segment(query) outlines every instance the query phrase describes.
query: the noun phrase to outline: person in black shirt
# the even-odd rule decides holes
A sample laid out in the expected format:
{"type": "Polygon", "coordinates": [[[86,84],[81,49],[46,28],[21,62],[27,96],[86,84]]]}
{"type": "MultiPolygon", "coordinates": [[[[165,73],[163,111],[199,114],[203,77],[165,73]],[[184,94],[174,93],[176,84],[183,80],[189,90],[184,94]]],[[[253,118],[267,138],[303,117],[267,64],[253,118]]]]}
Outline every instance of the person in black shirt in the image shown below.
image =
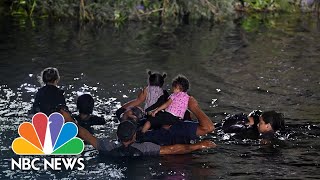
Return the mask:
{"type": "Polygon", "coordinates": [[[222,125],[221,129],[222,129],[224,133],[235,133],[234,137],[237,139],[273,139],[276,131],[280,130],[284,130],[285,126],[283,114],[275,111],[267,111],[263,112],[259,110],[256,110],[247,115],[243,113],[233,115],[228,117],[222,121],[222,125]]]}
{"type": "Polygon", "coordinates": [[[77,108],[79,112],[79,114],[78,115],[74,115],[73,118],[77,120],[78,124],[86,129],[91,133],[93,132],[92,124],[93,125],[103,125],[106,123],[105,118],[94,115],[92,115],[94,104],[94,100],[90,94],[84,94],[80,96],[79,96],[77,100],[77,108]]]}
{"type": "Polygon", "coordinates": [[[59,105],[66,105],[66,103],[64,95],[64,91],[58,88],[57,85],[60,79],[59,73],[57,69],[52,67],[48,67],[41,72],[40,83],[44,86],[40,88],[36,94],[34,103],[32,108],[31,111],[32,114],[36,114],[37,112],[41,112],[46,114],[48,116],[55,111],[56,107],[59,105]]]}
{"type": "Polygon", "coordinates": [[[222,129],[224,133],[236,133],[236,137],[238,136],[245,139],[249,138],[250,139],[254,139],[258,138],[259,134],[257,126],[259,122],[259,118],[263,111],[259,110],[254,110],[248,115],[244,113],[235,114],[233,115],[229,115],[223,120],[222,121],[222,125],[221,129],[222,129]]]}

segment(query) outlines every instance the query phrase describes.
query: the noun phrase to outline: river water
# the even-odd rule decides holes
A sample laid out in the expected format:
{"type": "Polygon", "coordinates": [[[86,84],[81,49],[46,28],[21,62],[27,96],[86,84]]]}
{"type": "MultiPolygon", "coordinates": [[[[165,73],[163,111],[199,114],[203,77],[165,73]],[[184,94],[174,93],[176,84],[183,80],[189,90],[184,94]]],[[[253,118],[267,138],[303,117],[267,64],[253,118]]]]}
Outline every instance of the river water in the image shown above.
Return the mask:
{"type": "Polygon", "coordinates": [[[219,24],[202,23],[168,27],[150,23],[129,23],[118,29],[110,25],[100,26],[88,24],[80,27],[74,22],[52,22],[44,20],[36,21],[0,18],[0,153],[0,179],[60,179],[64,178],[77,179],[116,179],[120,178],[137,179],[289,179],[320,178],[319,164],[320,158],[320,108],[320,20],[313,15],[275,15],[269,17],[258,15],[249,18],[223,22],[219,24]],[[116,161],[101,157],[92,147],[87,145],[81,156],[85,159],[85,167],[84,171],[74,170],[55,171],[51,170],[29,171],[11,170],[11,158],[18,157],[11,149],[11,143],[18,135],[17,130],[20,123],[31,120],[28,116],[36,90],[40,87],[37,77],[41,70],[49,66],[58,67],[61,76],[60,87],[65,90],[68,105],[72,111],[76,111],[75,104],[76,97],[83,92],[92,93],[96,104],[94,113],[105,117],[108,122],[105,126],[95,126],[95,136],[115,138],[115,130],[118,124],[113,113],[123,103],[136,97],[138,91],[146,85],[147,76],[146,69],[167,73],[166,88],[170,89],[171,79],[178,74],[183,74],[188,77],[191,83],[190,93],[199,101],[201,107],[216,124],[227,115],[242,112],[248,113],[253,109],[274,110],[284,113],[287,131],[280,135],[280,143],[262,146],[255,140],[233,140],[229,134],[213,133],[203,138],[211,139],[217,144],[217,148],[185,155],[133,159],[116,161]]]}

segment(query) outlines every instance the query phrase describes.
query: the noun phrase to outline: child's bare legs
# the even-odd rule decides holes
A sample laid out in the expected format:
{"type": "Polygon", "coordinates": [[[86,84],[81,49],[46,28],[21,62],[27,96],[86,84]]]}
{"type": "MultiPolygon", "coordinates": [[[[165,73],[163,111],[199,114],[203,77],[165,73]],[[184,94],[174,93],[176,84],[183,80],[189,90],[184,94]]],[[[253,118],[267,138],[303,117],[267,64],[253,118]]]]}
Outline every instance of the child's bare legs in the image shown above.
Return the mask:
{"type": "Polygon", "coordinates": [[[144,125],[141,131],[143,132],[141,133],[144,133],[148,131],[151,127],[151,125],[150,121],[147,121],[144,125]]]}

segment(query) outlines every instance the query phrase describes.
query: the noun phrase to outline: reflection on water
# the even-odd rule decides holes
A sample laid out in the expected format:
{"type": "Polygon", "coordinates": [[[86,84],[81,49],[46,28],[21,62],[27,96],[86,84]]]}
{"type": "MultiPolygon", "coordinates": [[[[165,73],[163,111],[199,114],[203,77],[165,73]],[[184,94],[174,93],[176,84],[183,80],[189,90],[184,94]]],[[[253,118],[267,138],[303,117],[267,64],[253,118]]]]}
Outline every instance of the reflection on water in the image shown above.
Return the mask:
{"type": "Polygon", "coordinates": [[[0,20],[0,77],[0,123],[1,179],[42,178],[56,179],[65,178],[84,178],[88,179],[105,178],[117,179],[121,178],[172,179],[222,179],[241,178],[249,179],[268,178],[314,178],[320,175],[317,169],[319,165],[320,131],[319,122],[320,78],[320,30],[319,21],[311,16],[256,17],[213,25],[209,24],[189,25],[168,29],[151,24],[130,23],[120,30],[109,27],[94,27],[90,25],[78,28],[72,23],[54,23],[42,21],[34,28],[19,28],[14,20],[0,20]],[[118,123],[114,117],[114,112],[123,103],[135,97],[142,87],[146,85],[146,68],[167,73],[166,88],[170,89],[170,80],[179,73],[186,75],[190,79],[191,85],[190,94],[199,100],[200,105],[216,123],[230,113],[249,112],[254,109],[276,110],[284,113],[287,123],[287,130],[280,135],[279,143],[269,146],[260,146],[258,141],[233,139],[232,134],[224,134],[218,131],[205,137],[213,140],[219,145],[216,149],[199,152],[189,155],[134,159],[118,161],[103,158],[90,146],[86,146],[83,155],[86,167],[84,171],[47,171],[27,172],[10,170],[10,159],[15,156],[11,150],[12,140],[18,136],[17,129],[20,123],[32,120],[28,116],[36,90],[40,87],[37,77],[41,70],[49,65],[59,68],[61,76],[60,87],[65,90],[67,103],[71,111],[76,111],[75,103],[77,96],[83,93],[91,93],[95,100],[95,114],[105,117],[109,122],[104,126],[95,126],[95,136],[115,138],[115,130],[118,123]]]}

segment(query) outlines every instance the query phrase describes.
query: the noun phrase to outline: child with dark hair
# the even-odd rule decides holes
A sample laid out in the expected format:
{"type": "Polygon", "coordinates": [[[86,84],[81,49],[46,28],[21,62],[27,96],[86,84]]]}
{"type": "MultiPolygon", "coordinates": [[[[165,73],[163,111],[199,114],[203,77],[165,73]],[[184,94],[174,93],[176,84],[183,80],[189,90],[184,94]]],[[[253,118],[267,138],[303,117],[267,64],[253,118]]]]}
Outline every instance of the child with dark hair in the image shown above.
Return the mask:
{"type": "Polygon", "coordinates": [[[116,115],[120,121],[124,115],[122,114],[126,112],[130,114],[131,113],[127,111],[129,110],[130,111],[132,107],[135,107],[140,105],[145,102],[144,109],[143,109],[146,113],[155,109],[164,103],[165,103],[169,96],[168,92],[162,88],[166,77],[166,73],[161,74],[156,72],[154,74],[150,71],[148,71],[148,86],[144,88],[137,98],[125,104],[119,109],[117,110],[116,115]]]}
{"type": "Polygon", "coordinates": [[[73,116],[76,121],[77,119],[78,124],[86,129],[90,132],[92,133],[93,131],[92,126],[95,125],[104,125],[106,122],[104,118],[93,115],[92,114],[94,106],[94,101],[93,97],[89,94],[84,94],[80,96],[79,96],[77,100],[77,108],[80,114],[73,116]]]}
{"type": "Polygon", "coordinates": [[[48,116],[55,111],[56,107],[59,105],[66,105],[64,94],[64,91],[58,88],[57,85],[60,79],[59,73],[57,69],[52,67],[49,67],[44,69],[41,73],[41,77],[39,77],[40,84],[44,86],[40,88],[36,94],[35,99],[31,112],[32,113],[34,114],[38,112],[42,112],[46,114],[48,116]]]}
{"type": "Polygon", "coordinates": [[[168,100],[162,105],[154,110],[152,113],[152,117],[148,118],[142,129],[142,133],[144,133],[150,129],[151,127],[156,128],[160,127],[163,125],[171,125],[184,118],[185,112],[187,111],[189,98],[190,96],[186,93],[189,88],[189,82],[187,78],[183,76],[179,75],[173,80],[172,85],[173,94],[170,95],[168,100]],[[159,112],[163,110],[166,110],[163,112],[159,112]]]}
{"type": "Polygon", "coordinates": [[[158,73],[151,73],[151,71],[148,71],[149,78],[148,79],[148,87],[146,87],[144,91],[146,92],[145,106],[144,107],[145,112],[148,112],[153,110],[161,105],[166,101],[169,96],[168,92],[162,88],[164,83],[164,79],[166,78],[166,74],[164,72],[163,75],[162,75],[158,73]]]}

